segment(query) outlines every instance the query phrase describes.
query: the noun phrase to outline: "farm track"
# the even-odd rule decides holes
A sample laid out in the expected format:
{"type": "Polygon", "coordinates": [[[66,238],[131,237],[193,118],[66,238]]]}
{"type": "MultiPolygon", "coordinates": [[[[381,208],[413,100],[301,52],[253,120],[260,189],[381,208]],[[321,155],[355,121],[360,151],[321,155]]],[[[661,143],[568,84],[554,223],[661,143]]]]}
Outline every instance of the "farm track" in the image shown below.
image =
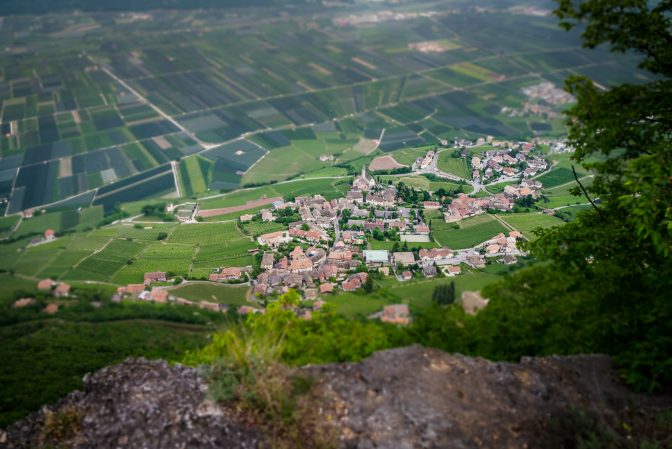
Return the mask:
{"type": "Polygon", "coordinates": [[[262,199],[257,200],[249,201],[242,205],[238,206],[233,206],[224,208],[212,209],[199,209],[197,216],[204,217],[210,217],[228,214],[243,211],[257,207],[271,204],[276,201],[283,201],[282,197],[274,197],[270,198],[262,199]]]}

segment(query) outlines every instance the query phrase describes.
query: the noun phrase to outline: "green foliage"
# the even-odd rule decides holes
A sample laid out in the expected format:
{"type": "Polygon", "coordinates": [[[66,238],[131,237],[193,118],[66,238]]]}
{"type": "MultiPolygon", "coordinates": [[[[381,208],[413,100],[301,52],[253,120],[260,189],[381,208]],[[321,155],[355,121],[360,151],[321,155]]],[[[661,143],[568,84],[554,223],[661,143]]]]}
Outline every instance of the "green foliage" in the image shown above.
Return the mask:
{"type": "Polygon", "coordinates": [[[44,404],[54,403],[71,391],[82,388],[82,378],[84,374],[121,361],[128,356],[155,358],[177,359],[185,350],[195,348],[205,343],[208,328],[139,320],[92,323],[48,320],[0,327],[0,359],[4,361],[0,365],[0,427],[4,427],[34,411],[44,404]]]}
{"type": "Polygon", "coordinates": [[[141,210],[145,217],[154,217],[166,222],[176,221],[176,219],[173,215],[166,213],[166,207],[165,203],[156,203],[154,204],[148,204],[143,206],[141,210]]]}
{"type": "Polygon", "coordinates": [[[323,423],[319,425],[320,432],[302,433],[298,427],[304,428],[311,419],[302,399],[310,389],[312,381],[292,374],[284,361],[291,330],[299,322],[292,309],[300,302],[300,296],[293,289],[281,296],[277,302],[268,306],[266,314],[258,316],[251,316],[245,321],[214,335],[211,344],[196,353],[188,353],[184,361],[191,364],[206,363],[206,375],[210,386],[209,390],[214,399],[221,401],[235,401],[246,410],[258,416],[266,432],[271,447],[317,448],[333,446],[330,429],[323,423]]]}
{"type": "Polygon", "coordinates": [[[595,0],[571,1],[560,0],[557,14],[567,28],[585,23],[583,30],[584,44],[590,48],[606,42],[616,51],[635,50],[643,55],[641,66],[657,75],[657,79],[647,84],[618,86],[602,91],[588,78],[572,77],[565,86],[579,100],[568,112],[569,141],[576,149],[573,159],[596,176],[585,192],[588,199],[599,197],[600,203],[565,226],[535,231],[537,239],[528,246],[534,256],[546,264],[520,271],[501,283],[486,289],[485,295],[492,300],[485,310],[463,327],[444,324],[435,315],[422,318],[416,332],[426,331],[428,343],[497,359],[515,360],[522,355],[540,355],[603,352],[613,356],[628,382],[641,389],[651,391],[672,383],[672,360],[668,349],[672,347],[672,233],[672,150],[671,132],[672,116],[669,100],[672,96],[672,35],[671,2],[629,1],[625,11],[622,2],[595,0]]]}
{"type": "Polygon", "coordinates": [[[55,412],[47,412],[41,433],[39,438],[40,442],[40,447],[51,447],[52,445],[58,447],[63,443],[75,437],[81,431],[83,412],[73,406],[67,406],[55,412]]]}
{"type": "Polygon", "coordinates": [[[435,287],[432,297],[433,302],[438,305],[449,305],[454,303],[456,294],[455,286],[455,282],[451,282],[450,284],[442,284],[435,287]]]}

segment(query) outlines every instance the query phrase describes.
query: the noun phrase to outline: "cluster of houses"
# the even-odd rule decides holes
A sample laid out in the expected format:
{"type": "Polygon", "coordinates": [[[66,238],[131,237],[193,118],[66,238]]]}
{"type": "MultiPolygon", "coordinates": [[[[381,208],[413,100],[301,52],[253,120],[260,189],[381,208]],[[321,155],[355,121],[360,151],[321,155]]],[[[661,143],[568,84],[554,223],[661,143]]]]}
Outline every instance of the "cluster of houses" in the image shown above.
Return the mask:
{"type": "MultiPolygon", "coordinates": [[[[342,198],[327,201],[320,194],[309,197],[297,197],[293,203],[285,203],[277,207],[292,207],[297,209],[301,217],[301,221],[289,224],[289,229],[261,235],[256,240],[265,249],[261,263],[262,273],[253,281],[254,293],[260,296],[283,293],[291,288],[302,291],[305,299],[313,299],[320,295],[331,293],[336,287],[346,291],[353,291],[362,287],[367,281],[366,273],[350,274],[364,264],[369,268],[376,268],[389,275],[390,267],[416,265],[413,252],[365,251],[360,247],[366,243],[366,232],[384,231],[392,229],[407,236],[428,236],[430,229],[410,208],[396,207],[397,192],[395,186],[378,184],[363,166],[361,174],[354,179],[351,190],[342,198]],[[347,210],[348,219],[341,231],[338,219],[347,210]],[[290,242],[300,243],[289,251],[290,242]]],[[[437,276],[437,270],[428,267],[422,271],[427,276],[437,276]]],[[[405,278],[402,272],[400,279],[405,278]]]]}
{"type": "Polygon", "coordinates": [[[547,161],[542,157],[533,155],[529,152],[535,147],[532,143],[520,143],[513,147],[507,147],[503,149],[489,150],[485,152],[480,156],[473,156],[471,161],[473,170],[472,176],[474,180],[494,181],[498,179],[515,178],[529,178],[547,169],[549,165],[547,161]]]}
{"type": "Polygon", "coordinates": [[[516,117],[532,115],[542,116],[550,120],[555,119],[558,115],[558,107],[570,102],[576,101],[572,95],[550,82],[543,82],[538,84],[524,87],[521,91],[529,98],[524,103],[522,108],[503,107],[501,112],[511,117],[516,117]]]}
{"type": "Polygon", "coordinates": [[[51,292],[54,297],[61,298],[66,298],[70,296],[71,286],[64,282],[57,282],[50,279],[45,279],[38,282],[37,289],[42,292],[51,292]]]}
{"type": "Polygon", "coordinates": [[[444,218],[446,222],[451,223],[460,221],[463,219],[484,213],[489,209],[497,210],[506,212],[512,210],[515,204],[515,200],[529,196],[536,199],[542,194],[542,186],[541,182],[534,180],[524,180],[518,186],[510,185],[505,187],[504,192],[483,198],[470,197],[464,194],[460,194],[452,200],[450,205],[446,209],[444,213],[444,218]]]}
{"type": "Polygon", "coordinates": [[[429,167],[432,163],[435,157],[436,153],[435,151],[428,151],[424,157],[420,157],[416,159],[416,160],[412,165],[412,170],[414,171],[423,170],[429,167]]]}
{"type": "MultiPolygon", "coordinates": [[[[112,302],[119,302],[123,300],[131,300],[150,301],[155,303],[164,304],[171,303],[181,305],[191,306],[206,310],[225,313],[229,310],[229,306],[209,301],[192,301],[172,295],[166,288],[152,284],[163,282],[167,282],[169,279],[166,272],[149,272],[144,274],[144,282],[140,284],[130,284],[118,288],[116,293],[112,298],[112,302]]],[[[249,268],[223,268],[218,270],[210,276],[210,281],[219,281],[223,279],[238,279],[248,272],[249,268]]],[[[257,313],[261,313],[263,310],[247,306],[242,306],[237,309],[239,314],[257,313]]]]}

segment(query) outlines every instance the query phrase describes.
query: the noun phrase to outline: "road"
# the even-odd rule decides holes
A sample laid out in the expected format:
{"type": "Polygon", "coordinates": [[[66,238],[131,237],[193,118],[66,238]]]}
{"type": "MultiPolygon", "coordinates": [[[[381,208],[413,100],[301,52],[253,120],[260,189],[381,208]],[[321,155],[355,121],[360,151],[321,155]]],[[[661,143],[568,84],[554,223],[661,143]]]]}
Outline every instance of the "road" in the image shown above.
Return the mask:
{"type": "Polygon", "coordinates": [[[220,144],[215,144],[204,142],[193,133],[145,97],[132,87],[126,82],[115,74],[110,68],[103,64],[97,62],[88,55],[87,57],[93,64],[97,64],[101,69],[103,71],[139,99],[143,103],[149,106],[157,112],[160,116],[169,121],[181,131],[186,134],[206,150],[220,146],[220,144]]]}
{"type": "Polygon", "coordinates": [[[413,173],[418,174],[430,174],[444,179],[448,179],[452,181],[468,183],[474,190],[468,195],[471,196],[486,188],[477,180],[471,180],[460,177],[451,173],[448,173],[440,170],[438,166],[438,161],[441,153],[449,149],[435,151],[435,155],[430,165],[413,173]]]}

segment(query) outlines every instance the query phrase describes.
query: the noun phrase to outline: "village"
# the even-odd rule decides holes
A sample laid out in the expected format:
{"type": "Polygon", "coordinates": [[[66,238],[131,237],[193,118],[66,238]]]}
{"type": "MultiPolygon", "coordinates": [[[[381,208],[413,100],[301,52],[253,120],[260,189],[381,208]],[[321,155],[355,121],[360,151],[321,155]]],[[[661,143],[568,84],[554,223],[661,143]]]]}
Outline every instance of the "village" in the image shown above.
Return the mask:
{"type": "MultiPolygon", "coordinates": [[[[499,194],[471,196],[458,191],[443,196],[421,191],[423,201],[407,201],[398,189],[405,187],[390,180],[382,181],[369,173],[365,164],[343,196],[328,201],[320,194],[276,201],[254,214],[243,214],[238,219],[239,224],[283,222],[287,229],[252,236],[258,248],[250,250],[255,262],[252,266],[214,267],[206,282],[243,285],[249,290],[247,297],[251,304],[237,307],[233,312],[240,314],[263,313],[265,305],[291,290],[297,291],[307,306],[297,310],[303,316],[324,306],[326,297],[341,292],[372,291],[375,278],[388,277],[402,283],[417,279],[460,276],[464,269],[479,270],[492,262],[510,265],[526,254],[518,248],[518,242],[524,238],[520,232],[514,230],[496,235],[469,248],[434,247],[430,223],[425,217],[425,212],[452,224],[485,213],[511,212],[521,202],[532,202],[541,197],[543,184],[530,178],[548,167],[546,160],[531,153],[534,144],[503,142],[483,139],[477,145],[488,144],[490,149],[471,155],[470,164],[475,182],[488,181],[506,183],[499,194]],[[391,242],[388,249],[372,249],[371,241],[391,242]]],[[[158,271],[145,273],[144,282],[119,287],[111,301],[136,300],[163,304],[174,303],[217,312],[229,312],[229,306],[209,301],[193,301],[172,295],[168,287],[184,281],[172,279],[170,273],[158,271]]],[[[410,312],[406,304],[392,304],[370,317],[400,324],[411,322],[410,312]]],[[[423,172],[436,167],[438,152],[430,149],[413,163],[412,171],[423,172]]],[[[51,291],[55,297],[68,297],[70,285],[44,280],[38,284],[39,291],[51,291]]],[[[47,230],[30,244],[37,245],[55,239],[54,231],[47,230]]],[[[187,218],[191,220],[199,205],[189,203],[187,218]]],[[[180,215],[181,208],[170,205],[168,212],[180,215]]]]}
{"type": "MultiPolygon", "coordinates": [[[[300,220],[287,224],[287,229],[254,236],[258,247],[253,251],[256,263],[252,266],[238,267],[214,267],[208,279],[211,283],[244,284],[250,287],[249,299],[257,302],[257,306],[240,306],[234,311],[242,315],[264,312],[264,305],[290,290],[298,292],[304,301],[310,302],[310,307],[296,310],[305,318],[325,305],[324,297],[339,292],[372,291],[373,277],[392,276],[401,283],[420,278],[449,277],[462,275],[463,267],[482,270],[491,260],[510,265],[526,254],[516,244],[524,237],[518,232],[501,233],[471,248],[464,249],[438,248],[422,248],[422,243],[432,243],[430,227],[424,218],[425,211],[439,211],[448,224],[492,210],[511,211],[517,199],[528,197],[537,198],[541,193],[542,183],[527,179],[516,185],[507,185],[502,193],[486,197],[476,198],[460,193],[453,197],[444,197],[407,206],[392,182],[380,183],[363,166],[360,174],[354,178],[351,188],[343,197],[329,201],[319,194],[297,197],[290,201],[276,201],[269,208],[260,210],[257,214],[245,214],[239,217],[239,223],[275,221],[280,216],[299,216],[300,220]],[[368,249],[370,240],[394,241],[391,250],[368,249]]],[[[167,287],[174,281],[167,272],[145,272],[144,282],[119,287],[111,301],[133,300],[148,301],[160,304],[174,303],[217,312],[229,312],[229,306],[209,301],[192,301],[171,295],[167,287]]],[[[407,304],[384,305],[383,311],[372,316],[388,322],[406,325],[412,318],[407,304]]],[[[51,291],[55,297],[68,297],[70,285],[44,280],[37,285],[40,291],[51,291]]],[[[429,163],[435,153],[431,151],[417,161],[418,166],[429,163]]],[[[496,161],[500,154],[496,151],[487,155],[489,161],[496,161]]],[[[48,231],[42,239],[53,239],[53,234],[48,231]]]]}
{"type": "MultiPolygon", "coordinates": [[[[527,195],[538,196],[541,185],[534,181],[524,181],[519,187],[507,186],[504,193],[488,198],[472,198],[460,193],[456,198],[441,198],[437,201],[422,201],[418,207],[404,206],[393,183],[380,183],[363,167],[345,196],[329,201],[320,195],[300,196],[291,201],[278,201],[254,215],[248,214],[239,217],[241,224],[253,221],[271,222],[290,213],[301,219],[288,224],[287,230],[257,235],[256,265],[244,267],[214,267],[208,281],[218,283],[250,285],[252,299],[258,302],[258,307],[242,306],[236,311],[240,314],[263,313],[263,305],[291,289],[299,292],[303,300],[312,302],[312,310],[319,310],[325,303],[322,299],[339,291],[350,292],[370,289],[373,276],[392,276],[402,283],[413,279],[460,276],[464,266],[482,270],[490,260],[513,265],[523,253],[516,244],[523,236],[515,231],[497,235],[471,248],[456,250],[444,247],[424,249],[420,243],[431,242],[430,228],[423,218],[426,210],[442,210],[448,223],[484,212],[489,209],[511,210],[516,198],[527,195]],[[395,241],[391,250],[366,249],[371,239],[395,241]]],[[[134,299],[196,306],[216,311],[227,311],[228,307],[208,301],[195,302],[170,296],[168,290],[154,284],[171,281],[164,272],[146,273],[144,284],[132,284],[119,288],[113,300],[134,299]]],[[[383,310],[377,317],[385,321],[407,323],[411,316],[407,305],[400,304],[383,310]]]]}

